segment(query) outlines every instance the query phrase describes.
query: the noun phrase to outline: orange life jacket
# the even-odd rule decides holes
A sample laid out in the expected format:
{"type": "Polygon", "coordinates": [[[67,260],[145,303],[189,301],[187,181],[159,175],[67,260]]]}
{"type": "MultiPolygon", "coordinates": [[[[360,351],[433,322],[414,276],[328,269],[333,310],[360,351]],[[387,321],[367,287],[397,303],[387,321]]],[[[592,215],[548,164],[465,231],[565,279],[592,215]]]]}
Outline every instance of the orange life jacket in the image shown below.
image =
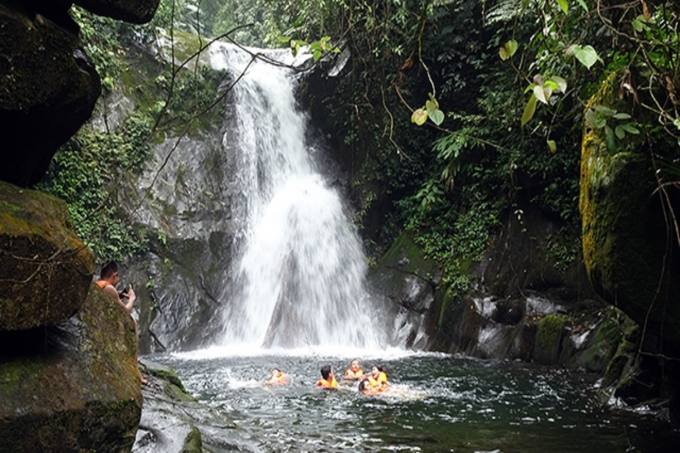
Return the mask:
{"type": "Polygon", "coordinates": [[[326,380],[322,378],[317,382],[317,386],[323,389],[334,389],[338,386],[337,382],[335,378],[334,377],[330,383],[326,380]]]}
{"type": "Polygon", "coordinates": [[[284,384],[288,376],[283,373],[284,372],[280,372],[276,375],[271,377],[269,381],[270,384],[284,384]]]}
{"type": "Polygon", "coordinates": [[[99,280],[95,283],[102,289],[103,289],[107,286],[113,286],[111,283],[105,280],[99,280]]]}
{"type": "Polygon", "coordinates": [[[345,373],[345,377],[348,379],[360,379],[364,374],[363,370],[359,369],[357,372],[353,372],[351,369],[347,369],[345,373]]]}
{"type": "Polygon", "coordinates": [[[378,379],[379,382],[383,383],[387,383],[387,374],[384,372],[380,372],[378,379]]]}

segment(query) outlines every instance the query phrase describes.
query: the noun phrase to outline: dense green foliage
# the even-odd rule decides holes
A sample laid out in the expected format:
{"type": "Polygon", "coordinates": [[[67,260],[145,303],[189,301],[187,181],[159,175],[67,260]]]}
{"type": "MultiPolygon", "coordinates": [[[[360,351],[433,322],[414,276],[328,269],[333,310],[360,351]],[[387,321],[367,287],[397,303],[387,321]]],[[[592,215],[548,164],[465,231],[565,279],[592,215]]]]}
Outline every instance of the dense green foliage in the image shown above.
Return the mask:
{"type": "Polygon", "coordinates": [[[360,180],[381,195],[362,196],[373,203],[390,203],[386,220],[378,230],[369,232],[379,253],[402,228],[410,228],[426,251],[444,265],[449,282],[464,282],[467,263],[480,255],[499,220],[513,215],[521,222],[524,210],[533,206],[561,226],[559,237],[551,238],[550,249],[558,264],[566,266],[578,256],[580,231],[578,205],[580,149],[586,103],[609,73],[620,73],[621,104],[616,109],[595,105],[586,114],[585,126],[606,129],[611,154],[624,148],[630,135],[643,134],[659,166],[659,188],[679,179],[677,139],[679,135],[676,87],[680,85],[678,50],[678,5],[669,1],[565,0],[441,0],[309,0],[286,3],[286,11],[297,9],[297,33],[307,39],[318,39],[325,34],[343,38],[355,57],[351,75],[324,105],[335,114],[334,132],[340,134],[352,155],[367,154],[360,180]],[[447,113],[445,121],[431,116],[438,108],[447,113]],[[426,110],[432,121],[419,117],[426,110]],[[408,122],[412,115],[421,129],[408,122]]]}
{"type": "MultiPolygon", "coordinates": [[[[120,260],[143,251],[148,247],[148,234],[162,235],[136,226],[124,213],[119,195],[120,186],[133,184],[153,156],[153,145],[169,137],[178,137],[209,127],[223,110],[220,103],[216,104],[216,94],[226,75],[203,65],[188,65],[182,69],[154,59],[143,47],[154,40],[158,26],[170,26],[173,17],[172,2],[165,1],[151,24],[134,28],[130,25],[92,15],[76,8],[73,13],[81,27],[83,44],[93,61],[102,80],[105,95],[114,90],[121,91],[136,104],[134,111],[122,124],[110,127],[106,120],[98,126],[87,124],[55,155],[46,178],[39,186],[42,190],[55,194],[67,202],[77,233],[94,251],[101,260],[112,259],[120,260]]],[[[197,40],[196,36],[188,36],[176,30],[178,47],[176,59],[180,57],[179,50],[185,48],[198,50],[198,44],[178,45],[184,41],[197,40]]],[[[128,205],[138,201],[126,200],[128,205]]]]}

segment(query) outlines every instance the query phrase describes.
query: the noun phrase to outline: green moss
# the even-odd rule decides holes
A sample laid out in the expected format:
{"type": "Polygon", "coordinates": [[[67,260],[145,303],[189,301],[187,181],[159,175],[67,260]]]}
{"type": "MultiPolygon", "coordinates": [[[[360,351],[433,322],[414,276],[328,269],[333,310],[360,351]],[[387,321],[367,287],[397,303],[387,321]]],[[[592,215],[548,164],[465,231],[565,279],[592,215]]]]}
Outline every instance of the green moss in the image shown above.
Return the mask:
{"type": "Polygon", "coordinates": [[[200,431],[194,426],[185,439],[184,444],[180,453],[202,453],[202,437],[200,431]]]}
{"type": "Polygon", "coordinates": [[[558,348],[565,322],[565,318],[559,315],[552,314],[545,316],[539,323],[536,338],[537,344],[546,351],[558,348]]]}

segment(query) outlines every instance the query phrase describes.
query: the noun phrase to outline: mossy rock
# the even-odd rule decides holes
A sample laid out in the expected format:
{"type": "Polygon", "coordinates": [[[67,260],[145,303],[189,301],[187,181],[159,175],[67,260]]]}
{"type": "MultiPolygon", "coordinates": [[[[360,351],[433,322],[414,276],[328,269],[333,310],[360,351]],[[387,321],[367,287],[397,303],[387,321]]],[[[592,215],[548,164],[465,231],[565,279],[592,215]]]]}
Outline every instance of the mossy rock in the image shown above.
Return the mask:
{"type": "Polygon", "coordinates": [[[534,346],[533,357],[536,362],[548,365],[557,363],[561,349],[561,345],[564,334],[564,326],[566,321],[564,317],[552,314],[546,316],[538,322],[534,346]]]}
{"type": "MultiPolygon", "coordinates": [[[[640,325],[647,323],[647,332],[663,337],[669,343],[680,346],[680,277],[680,253],[676,242],[667,240],[667,226],[659,195],[654,193],[657,187],[648,144],[641,137],[626,135],[625,147],[612,156],[607,148],[603,130],[586,127],[582,145],[580,210],[582,219],[582,241],[585,267],[594,288],[608,302],[617,306],[640,325]]],[[[617,74],[613,73],[604,83],[599,93],[590,100],[587,107],[603,105],[622,112],[629,109],[615,97],[617,74]]],[[[675,212],[680,211],[680,206],[675,199],[675,212]]]]}
{"type": "Polygon", "coordinates": [[[73,226],[65,203],[56,197],[32,190],[22,189],[0,181],[0,330],[21,330],[63,322],[69,319],[85,301],[94,271],[94,255],[73,233],[73,226]]]}
{"type": "Polygon", "coordinates": [[[93,283],[86,301],[76,315],[67,322],[56,326],[25,331],[0,333],[1,344],[13,347],[0,349],[0,438],[2,451],[51,452],[113,452],[129,451],[133,444],[141,415],[142,399],[139,374],[137,369],[135,323],[128,313],[93,283]]]}
{"type": "Polygon", "coordinates": [[[611,362],[620,346],[621,342],[630,342],[637,341],[639,336],[639,328],[631,319],[622,312],[614,307],[611,307],[606,313],[603,320],[597,327],[584,350],[574,358],[573,365],[584,368],[591,372],[601,372],[611,366],[611,362]]]}
{"type": "MultiPolygon", "coordinates": [[[[41,6],[33,2],[12,2],[12,8],[5,3],[0,4],[0,97],[0,161],[0,179],[24,186],[29,186],[38,182],[45,173],[56,150],[72,136],[90,116],[101,91],[100,80],[94,68],[85,55],[78,47],[78,27],[67,14],[65,6],[61,14],[54,13],[48,16],[59,18],[59,24],[28,8],[41,6]],[[32,5],[15,6],[21,3],[32,5]]],[[[60,8],[51,5],[43,9],[54,12],[60,8]]]]}

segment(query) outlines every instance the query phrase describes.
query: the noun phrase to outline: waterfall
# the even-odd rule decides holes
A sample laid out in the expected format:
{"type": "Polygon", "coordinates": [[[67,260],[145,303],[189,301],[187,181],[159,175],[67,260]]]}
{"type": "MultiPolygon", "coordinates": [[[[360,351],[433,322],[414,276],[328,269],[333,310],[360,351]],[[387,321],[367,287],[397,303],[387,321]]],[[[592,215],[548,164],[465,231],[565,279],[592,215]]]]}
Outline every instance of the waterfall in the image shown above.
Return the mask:
{"type": "MultiPolygon", "coordinates": [[[[224,345],[246,344],[266,347],[297,348],[312,345],[375,348],[385,344],[385,336],[377,326],[375,311],[365,289],[366,264],[359,237],[344,209],[340,195],[317,169],[312,155],[314,150],[305,143],[306,116],[297,109],[294,94],[296,72],[287,67],[253,59],[250,53],[224,43],[211,52],[213,67],[229,70],[234,80],[244,73],[233,89],[233,103],[229,107],[235,116],[236,128],[223,141],[237,144],[239,183],[242,189],[241,206],[236,209],[243,217],[243,246],[234,268],[237,283],[224,314],[224,345]]],[[[265,51],[254,49],[286,65],[295,64],[289,51],[265,51]]]]}

